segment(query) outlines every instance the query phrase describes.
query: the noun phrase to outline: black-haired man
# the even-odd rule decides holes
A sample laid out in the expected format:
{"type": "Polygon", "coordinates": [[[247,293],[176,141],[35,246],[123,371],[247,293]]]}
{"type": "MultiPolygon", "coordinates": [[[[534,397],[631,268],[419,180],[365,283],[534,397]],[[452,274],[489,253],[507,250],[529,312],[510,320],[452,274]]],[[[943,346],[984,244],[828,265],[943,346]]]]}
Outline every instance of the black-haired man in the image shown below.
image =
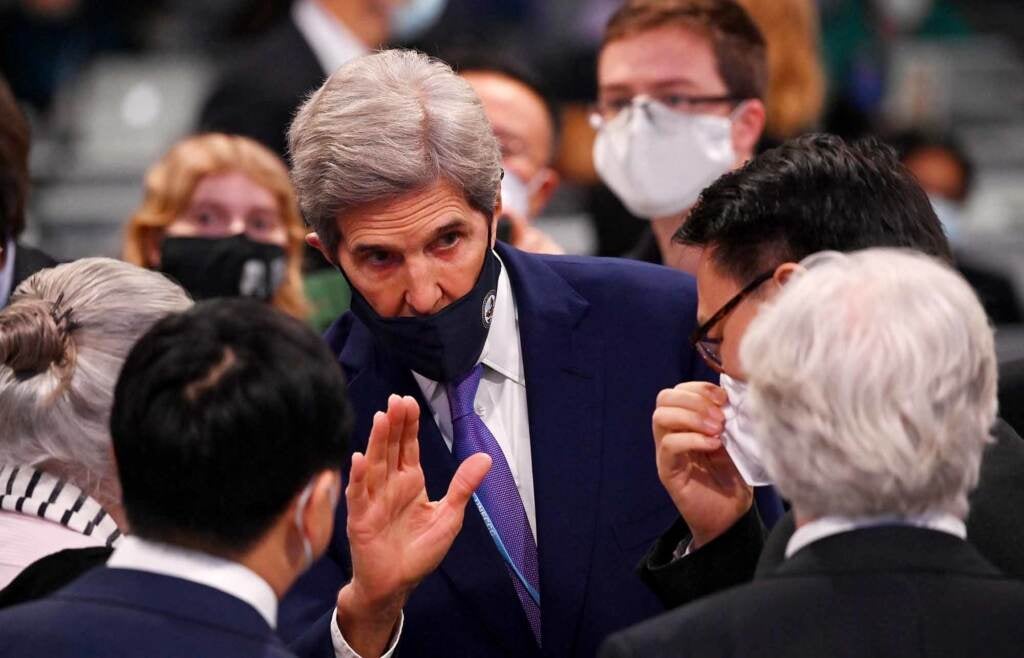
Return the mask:
{"type": "MultiPolygon", "coordinates": [[[[890,148],[872,140],[849,145],[834,136],[813,135],[790,141],[755,158],[743,168],[727,174],[705,189],[676,240],[702,249],[697,271],[699,327],[690,339],[708,364],[721,373],[721,388],[705,382],[685,382],[661,392],[653,418],[659,476],[684,518],[658,541],[641,565],[641,575],[669,607],[750,579],[761,555],[762,569],[779,561],[793,526],[791,518],[784,519],[771,533],[763,557],[764,531],[751,504],[750,485],[768,484],[744,415],[745,373],[737,355],[740,341],[761,304],[773,297],[806,255],[827,250],[846,252],[872,247],[906,247],[951,261],[950,247],[926,195],[890,148]]],[[[967,522],[968,539],[995,565],[1011,575],[1024,575],[1024,524],[1014,521],[1024,500],[1024,444],[1009,426],[999,420],[992,430],[998,441],[984,453],[980,484],[971,497],[972,514],[967,522]]]]}
{"type": "MultiPolygon", "coordinates": [[[[111,430],[126,514],[132,530],[102,567],[91,571],[48,598],[0,613],[0,655],[66,656],[291,656],[274,632],[279,598],[325,549],[330,540],[351,419],[342,372],[322,340],[302,324],[261,304],[245,300],[216,300],[160,321],[138,342],[126,360],[115,391],[111,430]]],[[[416,446],[419,408],[412,400],[393,397],[374,421],[366,454],[354,455],[347,495],[354,576],[340,595],[335,655],[383,655],[388,639],[398,634],[400,610],[383,609],[374,602],[410,588],[436,567],[461,525],[464,506],[491,463],[485,455],[466,460],[447,497],[436,503],[427,502],[416,446]]]]}

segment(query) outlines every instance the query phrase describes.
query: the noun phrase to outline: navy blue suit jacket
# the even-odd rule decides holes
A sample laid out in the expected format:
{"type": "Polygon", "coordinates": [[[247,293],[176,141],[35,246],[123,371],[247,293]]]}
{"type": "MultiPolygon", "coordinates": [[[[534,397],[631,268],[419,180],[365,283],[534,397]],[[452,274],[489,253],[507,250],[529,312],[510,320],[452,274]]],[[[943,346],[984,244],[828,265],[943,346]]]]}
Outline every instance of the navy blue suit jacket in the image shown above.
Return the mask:
{"type": "Polygon", "coordinates": [[[136,570],[99,567],[88,572],[66,587],[46,598],[0,611],[0,656],[44,656],[48,658],[75,658],[98,656],[109,658],[193,658],[203,656],[226,658],[285,658],[293,656],[252,606],[224,592],[185,580],[136,570]]]}
{"type": "MultiPolygon", "coordinates": [[[[536,645],[506,569],[475,507],[469,506],[463,528],[438,570],[421,583],[407,603],[399,656],[492,657],[575,656],[592,658],[605,635],[663,611],[656,597],[638,579],[633,570],[649,545],[678,515],[657,477],[650,422],[658,391],[683,381],[715,378],[686,341],[695,323],[696,295],[693,277],[666,268],[622,260],[578,257],[546,257],[527,254],[499,243],[498,250],[508,273],[515,298],[525,372],[535,495],[542,617],[543,651],[536,645]]],[[[352,450],[364,451],[374,412],[385,408],[388,394],[414,395],[421,405],[421,460],[431,500],[443,497],[457,466],[411,373],[389,359],[361,322],[348,313],[327,331],[327,339],[345,369],[356,420],[352,450]]],[[[282,637],[310,629],[292,648],[302,655],[330,657],[329,613],[349,570],[345,509],[340,505],[333,539],[327,555],[294,587],[282,603],[282,637]]]]}

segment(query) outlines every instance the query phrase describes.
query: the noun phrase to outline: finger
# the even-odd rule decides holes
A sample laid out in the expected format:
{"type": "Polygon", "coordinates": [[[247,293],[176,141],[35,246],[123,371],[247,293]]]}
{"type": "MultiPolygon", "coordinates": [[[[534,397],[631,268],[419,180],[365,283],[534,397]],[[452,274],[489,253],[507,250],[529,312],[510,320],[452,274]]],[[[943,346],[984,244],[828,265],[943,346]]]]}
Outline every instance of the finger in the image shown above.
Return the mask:
{"type": "Polygon", "coordinates": [[[662,390],[659,394],[656,401],[656,407],[676,407],[688,409],[702,414],[711,418],[722,420],[724,416],[719,404],[701,391],[694,390],[690,388],[675,388],[662,390]]]}
{"type": "Polygon", "coordinates": [[[400,445],[406,422],[406,408],[402,397],[395,395],[389,396],[387,414],[389,422],[389,429],[386,454],[386,478],[392,477],[397,470],[400,451],[400,445]]]}
{"type": "Polygon", "coordinates": [[[664,436],[658,448],[659,456],[672,457],[685,456],[689,453],[711,453],[723,447],[720,437],[712,437],[697,433],[687,432],[685,433],[671,433],[664,436]]]}
{"type": "Polygon", "coordinates": [[[387,441],[390,433],[390,425],[387,414],[383,412],[375,412],[365,457],[367,462],[367,487],[370,492],[378,490],[386,480],[387,441]]]}
{"type": "Polygon", "coordinates": [[[491,457],[485,453],[476,453],[464,460],[456,472],[450,484],[446,495],[440,504],[452,511],[456,511],[461,515],[465,508],[467,502],[475,490],[481,485],[491,466],[492,462],[491,457]]]}
{"type": "Polygon", "coordinates": [[[677,390],[688,390],[703,396],[720,406],[725,405],[728,401],[728,397],[724,389],[719,386],[709,382],[697,381],[687,382],[679,384],[674,388],[677,390]]]}
{"type": "Polygon", "coordinates": [[[709,415],[691,409],[673,406],[658,406],[652,417],[652,423],[656,439],[659,434],[678,432],[696,432],[711,436],[720,434],[724,427],[724,418],[715,418],[709,415]]]}
{"type": "Polygon", "coordinates": [[[420,410],[417,402],[409,396],[403,399],[407,407],[406,414],[406,424],[401,438],[399,466],[400,470],[420,469],[418,435],[420,410]]]}
{"type": "Polygon", "coordinates": [[[367,461],[363,454],[357,452],[353,453],[348,485],[345,490],[346,502],[349,518],[358,518],[365,510],[368,505],[367,482],[367,461]]]}

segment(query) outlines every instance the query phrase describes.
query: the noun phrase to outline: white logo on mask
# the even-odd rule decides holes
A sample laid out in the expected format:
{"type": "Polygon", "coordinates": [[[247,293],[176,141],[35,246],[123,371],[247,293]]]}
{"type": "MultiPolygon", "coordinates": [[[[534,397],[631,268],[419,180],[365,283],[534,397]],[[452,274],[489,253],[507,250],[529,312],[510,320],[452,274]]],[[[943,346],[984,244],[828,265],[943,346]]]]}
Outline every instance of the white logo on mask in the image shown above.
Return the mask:
{"type": "Polygon", "coordinates": [[[490,290],[484,298],[481,310],[481,318],[485,327],[489,327],[493,320],[496,298],[496,291],[490,290]]]}
{"type": "Polygon", "coordinates": [[[753,434],[753,424],[747,403],[748,385],[723,374],[720,377],[720,384],[727,394],[729,402],[722,410],[725,417],[725,427],[721,437],[724,447],[744,481],[750,486],[764,486],[772,483],[763,463],[759,442],[753,434]]]}
{"type": "Polygon", "coordinates": [[[732,144],[731,117],[677,112],[656,101],[638,95],[629,107],[601,127],[594,145],[594,163],[600,177],[634,215],[649,219],[673,215],[684,211],[693,205],[704,188],[734,166],[736,157],[732,144]]]}

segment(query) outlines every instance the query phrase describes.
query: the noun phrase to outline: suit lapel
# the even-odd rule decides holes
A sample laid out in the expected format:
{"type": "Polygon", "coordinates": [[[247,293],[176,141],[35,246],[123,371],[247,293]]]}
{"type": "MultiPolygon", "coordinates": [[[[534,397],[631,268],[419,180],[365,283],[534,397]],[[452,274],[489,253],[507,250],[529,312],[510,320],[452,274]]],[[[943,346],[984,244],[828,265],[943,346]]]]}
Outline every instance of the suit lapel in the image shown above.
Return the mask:
{"type": "MultiPolygon", "coordinates": [[[[432,412],[410,372],[387,359],[377,347],[365,326],[355,321],[339,358],[350,376],[349,393],[354,408],[364,411],[357,418],[354,436],[354,450],[365,450],[374,411],[385,409],[389,394],[410,395],[420,404],[420,458],[429,498],[433,501],[443,498],[458,466],[433,419],[432,412]]],[[[539,655],[529,626],[514,589],[508,572],[475,506],[471,502],[467,509],[463,527],[439,568],[440,574],[466,602],[466,606],[507,650],[507,654],[522,657],[539,655]]],[[[417,595],[415,591],[409,603],[415,606],[417,595]]],[[[419,605],[430,606],[430,601],[421,601],[419,605]]]]}
{"type": "Polygon", "coordinates": [[[583,321],[590,304],[540,259],[500,246],[498,251],[508,268],[517,305],[526,381],[535,492],[542,609],[543,646],[545,655],[572,655],[590,570],[597,515],[602,448],[601,428],[603,351],[601,338],[588,332],[583,321]]]}

